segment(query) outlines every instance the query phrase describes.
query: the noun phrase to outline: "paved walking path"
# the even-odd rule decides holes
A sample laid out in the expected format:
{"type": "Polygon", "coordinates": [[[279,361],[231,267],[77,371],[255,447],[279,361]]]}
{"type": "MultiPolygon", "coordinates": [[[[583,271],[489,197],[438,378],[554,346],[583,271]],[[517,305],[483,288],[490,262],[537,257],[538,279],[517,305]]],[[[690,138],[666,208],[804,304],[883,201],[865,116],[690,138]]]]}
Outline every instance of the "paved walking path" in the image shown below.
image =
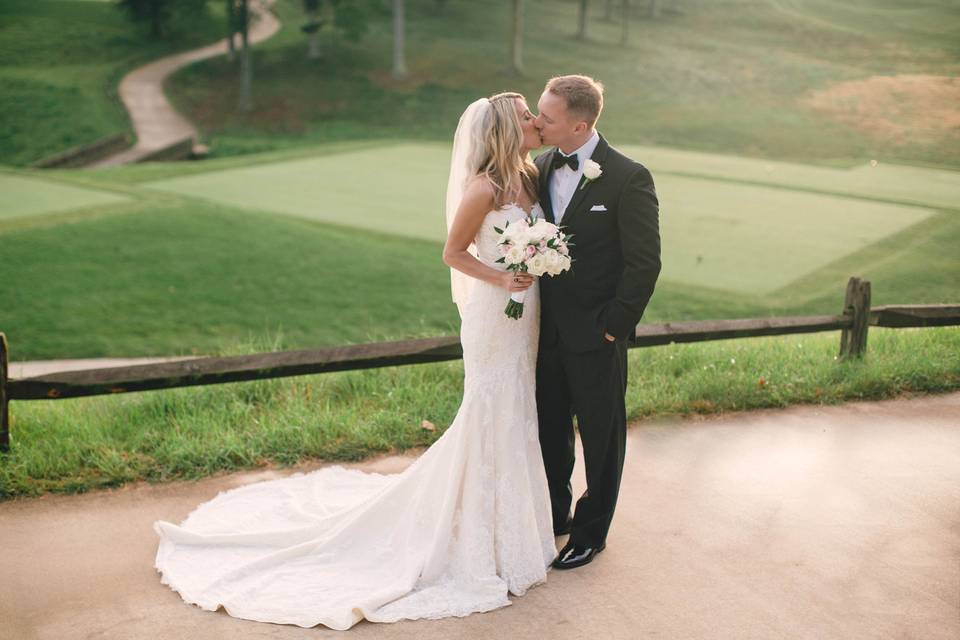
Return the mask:
{"type": "Polygon", "coordinates": [[[56,372],[131,366],[144,364],[191,359],[205,357],[201,355],[191,355],[189,356],[167,357],[110,358],[67,359],[61,360],[14,361],[8,364],[8,374],[10,378],[16,379],[34,377],[56,372]]]}
{"type": "MultiPolygon", "coordinates": [[[[569,572],[551,571],[546,582],[506,608],[464,618],[379,625],[362,622],[349,632],[349,638],[510,638],[699,639],[722,640],[911,638],[941,640],[960,638],[960,393],[906,400],[748,412],[707,419],[635,424],[630,430],[621,499],[606,550],[591,564],[569,572]]],[[[163,639],[346,638],[342,632],[243,621],[186,604],[161,583],[152,565],[158,541],[150,526],[157,518],[180,522],[196,505],[231,487],[290,474],[286,470],[236,473],[198,481],[156,485],[142,484],[79,496],[53,496],[0,503],[0,637],[23,639],[163,639]]],[[[402,455],[351,466],[387,473],[402,470],[414,457],[402,455]]],[[[575,491],[582,491],[582,467],[575,471],[575,491]]]]}
{"type": "MultiPolygon", "coordinates": [[[[198,49],[165,57],[138,68],[124,76],[119,86],[119,94],[131,118],[137,137],[135,146],[95,163],[91,167],[111,166],[136,162],[145,155],[189,137],[197,140],[198,132],[192,124],[174,109],[164,94],[163,85],[167,77],[183,67],[198,61],[227,53],[227,39],[198,49]]],[[[251,43],[256,43],[267,39],[279,30],[280,23],[268,7],[274,0],[251,0],[250,7],[255,16],[248,35],[251,43]]]]}

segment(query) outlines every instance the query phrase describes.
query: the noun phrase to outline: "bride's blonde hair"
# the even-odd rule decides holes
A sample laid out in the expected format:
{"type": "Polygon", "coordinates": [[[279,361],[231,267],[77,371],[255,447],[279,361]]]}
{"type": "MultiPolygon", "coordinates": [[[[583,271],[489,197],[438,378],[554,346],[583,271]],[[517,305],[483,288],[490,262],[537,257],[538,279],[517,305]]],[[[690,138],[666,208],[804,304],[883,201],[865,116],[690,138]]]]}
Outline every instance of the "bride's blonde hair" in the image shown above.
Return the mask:
{"type": "Polygon", "coordinates": [[[529,152],[520,155],[524,135],[515,105],[517,99],[526,100],[522,94],[507,91],[489,97],[490,107],[479,121],[476,133],[477,139],[473,149],[474,156],[471,160],[472,175],[482,175],[489,179],[495,190],[495,203],[499,208],[507,204],[523,190],[534,203],[538,200],[538,170],[531,160],[529,152]]]}

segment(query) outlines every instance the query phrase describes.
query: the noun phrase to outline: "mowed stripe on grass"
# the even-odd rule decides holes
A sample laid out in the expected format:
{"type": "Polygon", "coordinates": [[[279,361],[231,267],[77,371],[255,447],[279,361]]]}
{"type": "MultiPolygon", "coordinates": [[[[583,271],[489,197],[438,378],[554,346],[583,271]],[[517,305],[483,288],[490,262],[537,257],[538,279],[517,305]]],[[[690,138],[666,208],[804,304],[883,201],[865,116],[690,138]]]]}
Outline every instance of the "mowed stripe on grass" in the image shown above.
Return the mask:
{"type": "MultiPolygon", "coordinates": [[[[755,295],[775,291],[813,271],[921,221],[934,213],[933,209],[875,201],[879,200],[928,202],[931,206],[951,199],[950,172],[902,167],[908,177],[927,176],[930,198],[924,200],[922,186],[911,179],[889,180],[893,168],[883,168],[887,180],[879,179],[880,173],[851,178],[850,171],[703,154],[631,147],[626,150],[652,169],[661,201],[664,266],[663,279],[684,284],[755,295]],[[859,198],[875,187],[871,200],[859,198]],[[828,195],[829,191],[851,195],[828,195]]],[[[399,144],[394,146],[243,167],[146,183],[148,187],[232,205],[282,213],[340,225],[438,241],[444,239],[443,205],[450,148],[436,144],[399,144]]]]}
{"type": "Polygon", "coordinates": [[[780,161],[649,146],[628,145],[620,149],[658,173],[672,173],[740,182],[759,183],[792,189],[853,196],[866,199],[908,204],[935,208],[960,209],[960,172],[952,170],[888,164],[883,161],[846,168],[835,168],[780,161]]]}
{"type": "Polygon", "coordinates": [[[145,183],[147,187],[236,206],[276,212],[324,222],[428,240],[442,241],[446,235],[444,205],[451,149],[440,144],[400,144],[394,146],[264,164],[145,183]]]}
{"type": "Polygon", "coordinates": [[[64,211],[119,203],[132,200],[129,197],[109,191],[71,185],[46,179],[30,177],[26,175],[0,172],[0,220],[20,218],[64,211]]]}

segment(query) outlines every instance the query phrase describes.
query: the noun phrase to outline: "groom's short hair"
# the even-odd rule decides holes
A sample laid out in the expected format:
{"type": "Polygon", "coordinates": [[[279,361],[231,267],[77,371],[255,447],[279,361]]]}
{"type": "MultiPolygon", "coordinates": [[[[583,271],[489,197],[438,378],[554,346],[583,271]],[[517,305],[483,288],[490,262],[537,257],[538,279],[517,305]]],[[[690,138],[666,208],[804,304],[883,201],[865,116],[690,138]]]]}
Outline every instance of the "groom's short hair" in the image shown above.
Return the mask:
{"type": "Polygon", "coordinates": [[[566,103],[568,110],[581,117],[593,128],[603,108],[603,84],[595,79],[581,75],[565,75],[551,78],[546,85],[545,90],[564,99],[566,103]]]}

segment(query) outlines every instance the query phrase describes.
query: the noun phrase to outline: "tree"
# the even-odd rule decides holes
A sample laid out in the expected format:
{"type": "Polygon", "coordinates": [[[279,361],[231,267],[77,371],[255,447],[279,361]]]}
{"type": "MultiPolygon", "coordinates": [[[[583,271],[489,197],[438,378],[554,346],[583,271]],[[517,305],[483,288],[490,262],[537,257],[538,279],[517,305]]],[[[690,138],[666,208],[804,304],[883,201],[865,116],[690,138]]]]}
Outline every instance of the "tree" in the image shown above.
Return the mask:
{"type": "Polygon", "coordinates": [[[228,61],[232,63],[236,60],[235,34],[237,33],[237,28],[236,5],[235,0],[226,0],[227,36],[227,42],[228,46],[227,57],[228,61]]]}
{"type": "Polygon", "coordinates": [[[238,108],[245,113],[253,110],[252,87],[252,64],[249,37],[249,0],[238,0],[237,17],[240,30],[242,44],[241,49],[241,87],[238,108]]]}
{"type": "Polygon", "coordinates": [[[342,32],[352,41],[357,41],[365,35],[368,29],[369,15],[369,4],[358,0],[329,0],[333,8],[333,27],[342,32]]]}
{"type": "Polygon", "coordinates": [[[522,53],[524,14],[524,0],[513,0],[513,13],[512,28],[511,51],[511,70],[518,75],[523,73],[522,53]]]}
{"type": "Polygon", "coordinates": [[[408,73],[405,58],[405,23],[404,0],[393,0],[393,75],[394,79],[401,80],[406,78],[408,73]]]}
{"type": "Polygon", "coordinates": [[[339,32],[344,33],[350,40],[357,41],[367,32],[369,19],[369,8],[372,2],[360,0],[303,0],[303,7],[309,21],[300,28],[308,37],[308,58],[315,59],[321,57],[320,44],[320,37],[326,28],[332,36],[339,32]]]}
{"type": "Polygon", "coordinates": [[[588,0],[580,0],[579,7],[579,23],[578,32],[576,37],[581,40],[586,40],[588,36],[587,34],[588,16],[588,0]]]}
{"type": "Polygon", "coordinates": [[[308,35],[308,59],[317,59],[321,57],[319,41],[319,32],[325,22],[320,16],[321,6],[321,0],[303,0],[303,4],[304,10],[308,17],[309,22],[300,28],[308,35]]]}
{"type": "Polygon", "coordinates": [[[604,20],[608,22],[613,22],[613,17],[615,0],[606,0],[604,20]]]}
{"type": "Polygon", "coordinates": [[[655,19],[659,17],[660,13],[660,4],[659,0],[650,0],[649,9],[649,17],[655,19]]]}
{"type": "Polygon", "coordinates": [[[203,16],[207,10],[206,0],[116,0],[116,5],[120,10],[125,12],[134,23],[148,23],[150,36],[158,39],[167,36],[173,23],[189,24],[197,18],[203,16]]]}

